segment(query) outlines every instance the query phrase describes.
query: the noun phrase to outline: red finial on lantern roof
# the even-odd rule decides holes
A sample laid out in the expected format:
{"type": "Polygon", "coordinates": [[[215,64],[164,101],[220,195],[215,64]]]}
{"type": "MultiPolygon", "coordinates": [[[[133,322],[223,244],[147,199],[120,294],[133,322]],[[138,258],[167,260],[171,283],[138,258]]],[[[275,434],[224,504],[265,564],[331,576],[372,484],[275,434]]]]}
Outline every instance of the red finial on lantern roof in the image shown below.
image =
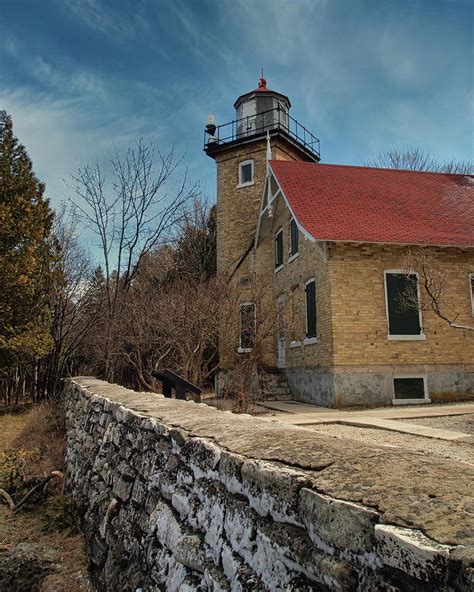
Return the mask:
{"type": "Polygon", "coordinates": [[[256,90],[262,91],[266,91],[268,90],[266,86],[267,82],[268,81],[264,78],[263,67],[261,71],[261,76],[259,79],[258,85],[258,89],[256,90]]]}

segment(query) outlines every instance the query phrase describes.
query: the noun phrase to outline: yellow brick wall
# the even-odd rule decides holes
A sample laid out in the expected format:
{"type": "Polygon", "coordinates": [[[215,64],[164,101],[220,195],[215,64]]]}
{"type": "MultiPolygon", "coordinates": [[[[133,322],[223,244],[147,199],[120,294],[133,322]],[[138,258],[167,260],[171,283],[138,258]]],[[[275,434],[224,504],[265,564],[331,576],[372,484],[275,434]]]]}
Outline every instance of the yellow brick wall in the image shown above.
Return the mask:
{"type": "MultiPolygon", "coordinates": [[[[284,295],[287,324],[287,332],[286,367],[313,367],[317,365],[330,365],[332,357],[332,341],[330,311],[330,279],[328,262],[321,247],[305,237],[303,233],[299,231],[299,253],[297,257],[289,261],[291,214],[280,196],[274,211],[271,231],[265,236],[259,245],[257,253],[259,268],[265,267],[271,271],[270,282],[275,298],[284,295]],[[304,344],[306,333],[306,316],[305,283],[313,277],[316,281],[317,339],[317,343],[304,344]],[[274,244],[276,234],[281,227],[283,231],[284,257],[284,267],[275,273],[274,244]],[[302,344],[290,348],[291,343],[302,344]]],[[[272,347],[277,351],[277,341],[275,337],[272,347]]]]}
{"type": "MultiPolygon", "coordinates": [[[[218,274],[227,278],[231,273],[235,287],[239,294],[239,302],[246,302],[250,297],[249,281],[257,293],[262,292],[259,287],[273,281],[273,267],[267,269],[265,265],[257,267],[253,251],[249,253],[236,271],[236,267],[239,261],[247,251],[255,235],[266,172],[266,140],[262,139],[238,146],[231,147],[215,155],[217,170],[217,266],[218,274]],[[238,188],[239,176],[239,163],[249,159],[254,159],[254,185],[238,188]]],[[[221,367],[225,369],[229,364],[234,354],[238,336],[235,331],[238,324],[235,319],[228,331],[224,330],[221,335],[220,346],[220,357],[221,367]]],[[[272,157],[276,159],[295,160],[305,158],[298,150],[277,137],[271,137],[272,157]]],[[[273,366],[275,362],[273,338],[269,338],[264,363],[273,366]]]]}
{"type": "MultiPolygon", "coordinates": [[[[337,243],[331,246],[331,311],[333,322],[333,360],[335,366],[375,365],[464,365],[466,371],[474,371],[474,332],[452,328],[431,311],[422,311],[422,329],[426,336],[426,341],[393,341],[387,339],[388,331],[384,282],[384,270],[402,270],[406,247],[396,246],[358,245],[337,243]]],[[[448,275],[445,292],[446,304],[459,313],[458,322],[474,325],[471,309],[468,276],[469,271],[474,270],[474,250],[446,249],[435,249],[437,259],[446,268],[448,275]]]]}

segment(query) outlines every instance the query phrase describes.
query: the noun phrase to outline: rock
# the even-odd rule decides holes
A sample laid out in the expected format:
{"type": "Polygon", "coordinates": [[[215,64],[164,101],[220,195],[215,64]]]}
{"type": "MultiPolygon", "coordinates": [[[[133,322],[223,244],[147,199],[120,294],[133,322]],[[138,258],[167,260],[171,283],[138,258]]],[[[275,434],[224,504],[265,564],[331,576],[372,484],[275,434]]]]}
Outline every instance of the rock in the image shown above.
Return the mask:
{"type": "Polygon", "coordinates": [[[423,533],[390,525],[379,524],[375,528],[375,535],[378,544],[377,553],[386,565],[394,567],[407,574],[420,580],[434,583],[445,581],[449,555],[452,547],[440,544],[427,538],[423,533]]]}
{"type": "Polygon", "coordinates": [[[351,551],[357,554],[368,553],[372,552],[375,546],[374,524],[378,522],[379,516],[377,512],[354,503],[333,499],[328,496],[323,495],[303,487],[300,492],[300,515],[314,543],[321,548],[325,545],[351,551]]]}
{"type": "Polygon", "coordinates": [[[33,543],[20,543],[12,549],[6,552],[0,552],[0,590],[4,591],[19,592],[30,592],[38,588],[42,581],[50,574],[56,570],[57,551],[50,547],[33,543]]]}

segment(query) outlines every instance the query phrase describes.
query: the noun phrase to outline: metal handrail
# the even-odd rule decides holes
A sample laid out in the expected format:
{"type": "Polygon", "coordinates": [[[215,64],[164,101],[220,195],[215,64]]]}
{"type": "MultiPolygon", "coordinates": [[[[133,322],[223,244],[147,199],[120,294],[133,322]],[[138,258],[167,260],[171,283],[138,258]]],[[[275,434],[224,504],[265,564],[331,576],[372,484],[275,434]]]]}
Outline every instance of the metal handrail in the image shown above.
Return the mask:
{"type": "Polygon", "coordinates": [[[214,134],[204,133],[204,149],[216,145],[220,145],[247,137],[262,135],[269,131],[277,129],[282,131],[300,143],[319,158],[320,156],[320,144],[319,139],[295,119],[284,109],[279,106],[272,109],[231,121],[216,127],[214,134]],[[269,117],[270,113],[274,116],[269,117]]]}

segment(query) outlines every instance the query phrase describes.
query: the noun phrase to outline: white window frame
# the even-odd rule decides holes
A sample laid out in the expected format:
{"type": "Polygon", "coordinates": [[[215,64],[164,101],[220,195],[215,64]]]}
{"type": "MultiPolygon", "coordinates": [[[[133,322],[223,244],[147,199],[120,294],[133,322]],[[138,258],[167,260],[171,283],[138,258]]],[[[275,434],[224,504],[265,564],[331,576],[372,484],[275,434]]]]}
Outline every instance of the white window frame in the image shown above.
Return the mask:
{"type": "Polygon", "coordinates": [[[468,274],[469,286],[469,291],[471,302],[471,313],[474,318],[474,285],[473,287],[474,279],[474,273],[470,273],[468,274]]]}
{"type": "Polygon", "coordinates": [[[247,353],[251,352],[254,348],[243,348],[241,343],[242,335],[242,316],[241,312],[243,307],[252,305],[254,309],[254,327],[256,332],[256,303],[249,301],[247,302],[242,302],[239,307],[239,345],[237,349],[237,353],[247,353]]]}
{"type": "Polygon", "coordinates": [[[395,270],[392,269],[388,270],[384,270],[384,286],[386,310],[387,330],[387,339],[395,341],[426,341],[426,336],[423,331],[422,316],[421,307],[419,277],[418,273],[414,272],[408,272],[405,270],[395,270]],[[408,274],[417,276],[417,293],[419,305],[418,309],[420,329],[420,334],[416,335],[396,335],[390,334],[389,309],[388,303],[387,274],[407,275],[408,274]]]}
{"type": "Polygon", "coordinates": [[[292,349],[303,346],[302,345],[302,342],[299,340],[295,340],[291,342],[289,347],[292,349]]]}
{"type": "Polygon", "coordinates": [[[276,273],[283,269],[284,265],[284,241],[283,228],[281,227],[275,232],[274,237],[274,273],[276,273]],[[278,267],[276,266],[277,256],[277,237],[281,234],[282,236],[282,247],[283,245],[282,254],[282,262],[278,267]]]}
{"type": "Polygon", "coordinates": [[[239,163],[238,179],[238,183],[237,188],[241,188],[250,186],[255,184],[254,173],[254,161],[253,159],[249,159],[239,163]],[[251,167],[251,181],[246,182],[242,182],[242,168],[250,163],[251,167]]]}
{"type": "Polygon", "coordinates": [[[292,246],[292,234],[291,230],[292,222],[294,222],[296,227],[297,233],[299,233],[299,228],[295,218],[293,216],[290,221],[289,228],[289,252],[288,263],[289,263],[294,260],[299,256],[299,236],[298,239],[298,249],[295,253],[291,254],[292,246]]]}
{"type": "MultiPolygon", "coordinates": [[[[304,285],[305,305],[305,335],[309,334],[308,333],[308,316],[307,303],[306,288],[308,284],[314,282],[315,286],[315,302],[316,324],[316,334],[318,325],[317,320],[317,309],[316,286],[316,279],[317,278],[313,277],[309,279],[304,285]]],[[[306,337],[303,341],[303,345],[309,345],[314,344],[318,342],[317,336],[313,337],[306,337]]]]}
{"type": "Polygon", "coordinates": [[[426,404],[431,403],[431,399],[429,397],[428,382],[426,374],[395,374],[392,378],[392,393],[393,391],[392,404],[395,405],[405,405],[422,404],[426,404]],[[424,389],[424,398],[416,399],[395,399],[395,379],[404,379],[406,378],[419,378],[423,379],[424,389]]]}

